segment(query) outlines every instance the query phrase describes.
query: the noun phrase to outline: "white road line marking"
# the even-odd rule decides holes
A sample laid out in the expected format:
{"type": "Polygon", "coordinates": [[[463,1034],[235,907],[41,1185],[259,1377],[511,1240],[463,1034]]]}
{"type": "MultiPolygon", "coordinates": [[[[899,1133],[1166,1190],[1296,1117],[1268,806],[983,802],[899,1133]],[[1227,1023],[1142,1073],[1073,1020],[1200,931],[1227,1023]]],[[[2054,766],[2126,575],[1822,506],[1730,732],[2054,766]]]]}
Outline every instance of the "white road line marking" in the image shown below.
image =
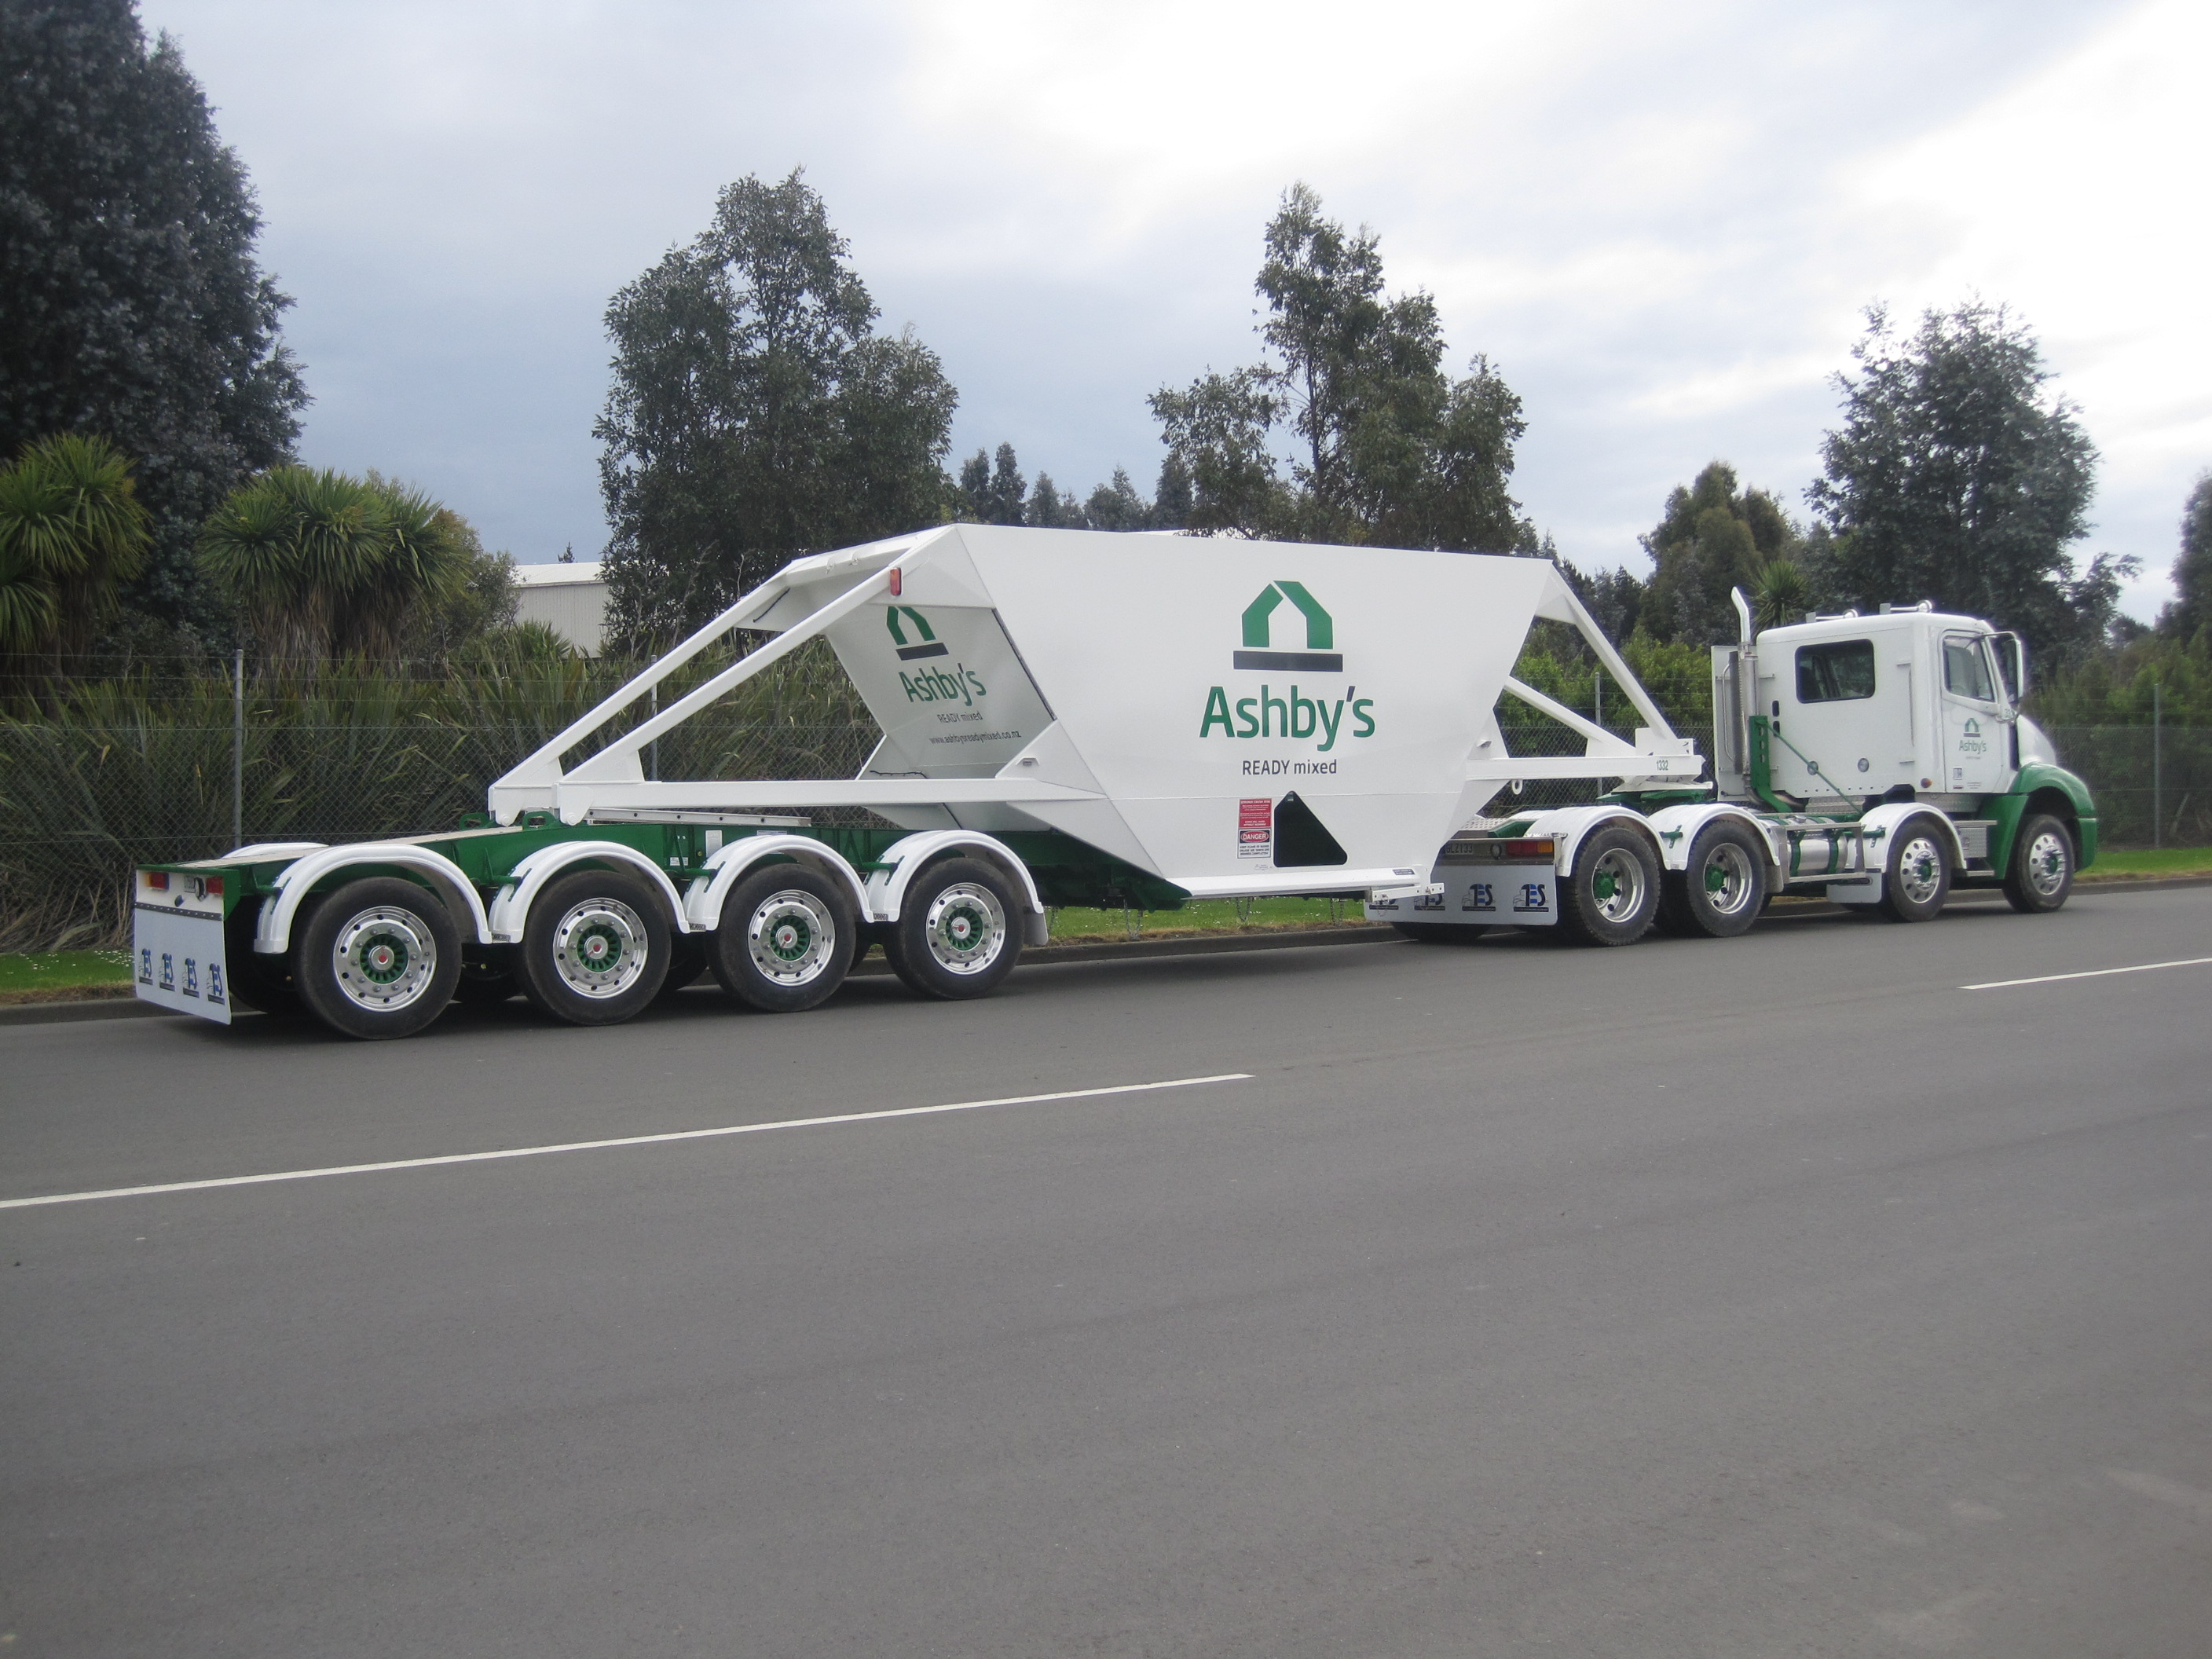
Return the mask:
{"type": "Polygon", "coordinates": [[[2212,964],[2212,957],[2208,957],[2011,980],[1967,985],[1959,988],[1965,991],[1978,991],[2039,984],[2197,965],[2212,964]]]}
{"type": "Polygon", "coordinates": [[[349,1165],[0,1200],[0,1210],[15,1209],[337,1176],[665,1144],[799,1128],[880,1121],[1009,1106],[1190,1087],[1252,1079],[1252,1074],[1239,1073],[1055,1091],[1014,1097],[689,1130],[596,1140],[461,1153],[349,1165]]]}

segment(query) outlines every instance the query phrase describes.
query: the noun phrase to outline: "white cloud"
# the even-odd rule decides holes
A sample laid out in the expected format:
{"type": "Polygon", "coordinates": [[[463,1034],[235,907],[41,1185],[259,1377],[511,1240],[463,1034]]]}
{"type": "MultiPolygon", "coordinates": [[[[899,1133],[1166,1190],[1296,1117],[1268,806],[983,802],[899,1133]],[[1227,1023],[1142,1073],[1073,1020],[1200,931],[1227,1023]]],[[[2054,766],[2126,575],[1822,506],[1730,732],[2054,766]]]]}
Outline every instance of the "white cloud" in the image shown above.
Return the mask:
{"type": "Polygon", "coordinates": [[[940,2],[933,4],[344,3],[273,9],[238,0],[143,0],[149,24],[175,28],[264,194],[268,261],[301,301],[289,323],[318,396],[306,442],[315,459],[415,474],[528,558],[600,540],[590,423],[605,390],[599,314],[611,290],[704,224],[720,185],[805,162],[892,326],[912,320],[961,386],[960,447],[1014,440],[1026,464],[1082,489],[1121,463],[1146,480],[1159,453],[1143,398],[1158,386],[1249,357],[1261,228],[1284,185],[1304,178],[1337,216],[1377,228],[1393,281],[1437,294],[1455,359],[1490,353],[1529,408],[1517,493],[1579,562],[1632,562],[1668,489],[1717,454],[1788,498],[1809,478],[1862,304],[1951,303],[1971,289],[2012,303],[2037,326],[2106,456],[2099,544],[2166,562],[2186,477],[2212,451],[2192,185],[2205,149],[2204,112],[2186,76],[2209,42],[2203,14],[2164,3],[2117,15],[2093,0],[1779,9],[1735,0],[1654,8],[1599,0],[1562,5],[940,2]]]}

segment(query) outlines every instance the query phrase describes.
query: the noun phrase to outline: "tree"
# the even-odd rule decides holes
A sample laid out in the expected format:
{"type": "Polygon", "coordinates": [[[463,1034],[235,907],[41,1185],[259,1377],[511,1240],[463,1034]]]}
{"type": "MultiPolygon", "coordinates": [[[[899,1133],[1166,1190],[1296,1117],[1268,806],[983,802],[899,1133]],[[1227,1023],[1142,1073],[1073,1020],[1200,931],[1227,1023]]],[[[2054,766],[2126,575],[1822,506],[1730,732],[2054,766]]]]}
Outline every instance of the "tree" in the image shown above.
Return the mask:
{"type": "Polygon", "coordinates": [[[1148,526],[1158,530],[1181,530],[1188,524],[1193,509],[1193,483],[1189,469],[1180,454],[1172,451],[1163,460],[1147,519],[1148,526]]]}
{"type": "Polygon", "coordinates": [[[1097,486],[1083,506],[1083,514],[1090,528],[1109,532],[1131,532],[1147,528],[1152,519],[1152,507],[1137,492],[1125,469],[1116,466],[1109,483],[1097,486]]]}
{"type": "Polygon", "coordinates": [[[243,165],[219,140],[203,92],[166,35],[149,49],[130,0],[10,0],[0,8],[0,455],[58,433],[102,436],[137,459],[136,495],[149,514],[150,545],[125,602],[163,623],[206,631],[220,626],[220,613],[201,582],[192,549],[199,525],[233,487],[289,455],[307,396],[276,324],[289,301],[258,269],[253,249],[261,223],[243,165]]]}
{"type": "Polygon", "coordinates": [[[1025,509],[1024,521],[1034,528],[1085,528],[1082,507],[1073,495],[1063,495],[1048,473],[1039,472],[1025,509]]]}
{"type": "Polygon", "coordinates": [[[118,587],[139,572],[150,537],[149,514],[137,498],[130,461],[103,440],[64,434],[28,445],[15,462],[0,471],[0,653],[23,656],[51,650],[58,670],[65,655],[85,652],[115,608],[118,587]]]}
{"type": "Polygon", "coordinates": [[[1863,609],[1924,599],[2021,631],[2045,660],[2065,659],[2101,640],[2135,561],[2100,554],[2078,575],[2069,547],[2085,535],[2097,456],[2070,400],[2045,390],[2051,378],[2034,336],[2004,309],[1975,301],[1924,315],[1915,334],[1900,337],[1881,307],[1869,309],[1867,333],[1852,351],[1857,371],[1836,375],[1844,420],[1824,441],[1825,473],[1807,495],[1835,538],[1822,574],[1829,599],[1863,609]]]}
{"type": "Polygon", "coordinates": [[[487,580],[480,540],[463,520],[421,492],[372,474],[365,481],[330,471],[284,465],[234,491],[204,527],[200,552],[209,575],[246,617],[264,651],[278,661],[308,662],[327,656],[397,654],[412,624],[436,630],[443,617],[479,612],[479,627],[495,626],[512,617],[511,593],[501,611],[496,580],[487,580]]]}
{"type": "Polygon", "coordinates": [[[1806,586],[1797,558],[1804,539],[1771,495],[1757,489],[1741,489],[1733,467],[1717,459],[1703,469],[1691,485],[1671,492],[1658,526],[1640,538],[1655,567],[1638,614],[1641,624],[1657,639],[1702,645],[1735,639],[1739,625],[1730,596],[1733,587],[1802,599],[1806,586]]]}
{"type": "Polygon", "coordinates": [[[667,638],[697,624],[796,556],[939,522],[950,514],[942,466],[956,396],[936,357],[911,334],[877,335],[875,307],[819,198],[797,170],[775,185],[750,176],[721,191],[711,227],[616,294],[605,314],[615,349],[612,390],[594,432],[602,443],[601,487],[612,534],[606,557],[611,633],[635,645],[667,638]]]}
{"type": "Polygon", "coordinates": [[[1442,371],[1444,344],[1433,298],[1423,291],[1388,297],[1377,237],[1364,228],[1352,234],[1323,215],[1319,198],[1304,185],[1292,185],[1268,228],[1255,289],[1267,302],[1261,333],[1273,355],[1256,367],[1205,374],[1182,391],[1164,387],[1150,399],[1167,445],[1192,481],[1191,526],[1294,538],[1499,551],[1512,548],[1522,528],[1509,490],[1513,446],[1526,428],[1519,399],[1482,356],[1456,381],[1442,371]]]}
{"type": "Polygon", "coordinates": [[[988,524],[1018,525],[1024,522],[1026,482],[1019,467],[1013,445],[1002,442],[998,447],[995,461],[981,448],[963,465],[958,485],[959,505],[962,514],[971,521],[988,524]]]}
{"type": "Polygon", "coordinates": [[[2172,571],[2177,598],[2162,611],[2158,624],[2160,631],[2185,641],[2197,638],[2212,621],[2212,471],[2200,476],[2187,499],[2180,529],[2181,550],[2172,571]]]}

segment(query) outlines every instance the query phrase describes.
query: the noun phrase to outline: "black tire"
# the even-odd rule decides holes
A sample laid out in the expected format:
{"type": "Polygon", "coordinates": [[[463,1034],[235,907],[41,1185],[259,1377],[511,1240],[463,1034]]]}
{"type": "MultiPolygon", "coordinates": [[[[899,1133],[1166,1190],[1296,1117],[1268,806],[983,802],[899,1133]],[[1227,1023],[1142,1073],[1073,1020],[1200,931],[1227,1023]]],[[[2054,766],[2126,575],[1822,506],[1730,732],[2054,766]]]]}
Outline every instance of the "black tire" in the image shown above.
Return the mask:
{"type": "Polygon", "coordinates": [[[621,872],[584,869],[551,881],[532,902],[517,958],[523,992],[540,1010],[570,1024],[605,1025],[628,1021],[653,1003],[670,968],[671,924],[659,895],[641,880],[621,872]]]}
{"type": "Polygon", "coordinates": [[[1582,945],[1614,946],[1633,944],[1650,928],[1658,912],[1661,887],[1661,865],[1650,843],[1638,832],[1618,823],[1596,830],[1577,850],[1574,872],[1559,883],[1560,926],[1567,938],[1582,945]]]}
{"type": "Polygon", "coordinates": [[[1892,834],[1885,864],[1882,893],[1877,907],[1887,918],[1898,922],[1925,921],[1942,913],[1952,881],[1948,837],[1932,818],[1922,814],[1902,821],[1892,834]]]}
{"type": "MultiPolygon", "coordinates": [[[[228,990],[234,1006],[256,1009],[277,1018],[304,1018],[308,1013],[294,981],[289,954],[261,955],[254,951],[252,943],[261,908],[269,900],[252,897],[240,904],[225,921],[225,953],[229,981],[228,990]]],[[[305,920],[295,916],[295,933],[305,920]]]]}
{"type": "Polygon", "coordinates": [[[672,932],[669,957],[670,965],[657,997],[664,1002],[675,994],[690,987],[708,972],[711,965],[712,943],[710,935],[672,932]]]}
{"type": "Polygon", "coordinates": [[[1756,921],[1768,897],[1769,853],[1761,838],[1741,823],[1723,821],[1709,824],[1693,842],[1685,871],[1667,872],[1663,878],[1659,921],[1664,931],[1680,937],[1729,938],[1746,933],[1756,921]]]}
{"type": "Polygon", "coordinates": [[[465,959],[455,989],[454,1000],[467,1007],[500,1006],[521,994],[512,946],[477,947],[497,954],[483,955],[465,949],[465,959]]]}
{"type": "Polygon", "coordinates": [[[1456,925],[1434,923],[1391,922],[1390,926],[1401,935],[1417,943],[1437,945],[1472,943],[1488,931],[1488,924],[1456,925]]]}
{"type": "Polygon", "coordinates": [[[720,927],[712,937],[709,961],[716,979],[729,995],[749,1006],[771,1012],[799,1012],[818,1006],[836,991],[849,970],[858,944],[858,925],[849,898],[831,878],[799,864],[766,865],[739,881],[725,900],[720,927]]]}
{"type": "Polygon", "coordinates": [[[885,952],[896,975],[918,994],[947,1000],[983,996],[996,987],[1015,966],[1022,946],[1021,911],[1004,875],[978,860],[951,859],[927,868],[908,889],[900,917],[885,935],[885,952]]]}
{"type": "Polygon", "coordinates": [[[2018,828],[2003,881],[2004,896],[2013,908],[2027,915],[2054,912],[2063,905],[2071,891],[2078,856],[2072,834],[2062,821],[2048,814],[2026,816],[2018,828]]]}
{"type": "Polygon", "coordinates": [[[330,1029],[359,1039],[387,1039],[411,1036],[432,1023],[451,1001],[462,967],[461,933],[442,901],[428,889],[395,877],[371,877],[355,881],[319,899],[295,928],[291,961],[293,979],[305,1007],[330,1029]]]}

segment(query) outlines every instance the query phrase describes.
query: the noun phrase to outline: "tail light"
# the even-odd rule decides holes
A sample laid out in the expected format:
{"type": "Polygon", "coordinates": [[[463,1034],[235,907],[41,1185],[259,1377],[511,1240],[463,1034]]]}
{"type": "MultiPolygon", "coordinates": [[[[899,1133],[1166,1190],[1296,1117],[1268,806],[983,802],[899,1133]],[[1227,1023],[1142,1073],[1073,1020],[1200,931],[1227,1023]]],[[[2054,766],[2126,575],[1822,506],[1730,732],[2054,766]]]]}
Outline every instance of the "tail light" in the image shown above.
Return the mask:
{"type": "Polygon", "coordinates": [[[1504,849],[1506,861],[1548,860],[1554,856],[1554,842],[1551,837],[1508,840],[1504,849]]]}
{"type": "Polygon", "coordinates": [[[146,880],[148,887],[153,890],[166,890],[169,885],[169,873],[162,871],[146,872],[146,880]]]}

